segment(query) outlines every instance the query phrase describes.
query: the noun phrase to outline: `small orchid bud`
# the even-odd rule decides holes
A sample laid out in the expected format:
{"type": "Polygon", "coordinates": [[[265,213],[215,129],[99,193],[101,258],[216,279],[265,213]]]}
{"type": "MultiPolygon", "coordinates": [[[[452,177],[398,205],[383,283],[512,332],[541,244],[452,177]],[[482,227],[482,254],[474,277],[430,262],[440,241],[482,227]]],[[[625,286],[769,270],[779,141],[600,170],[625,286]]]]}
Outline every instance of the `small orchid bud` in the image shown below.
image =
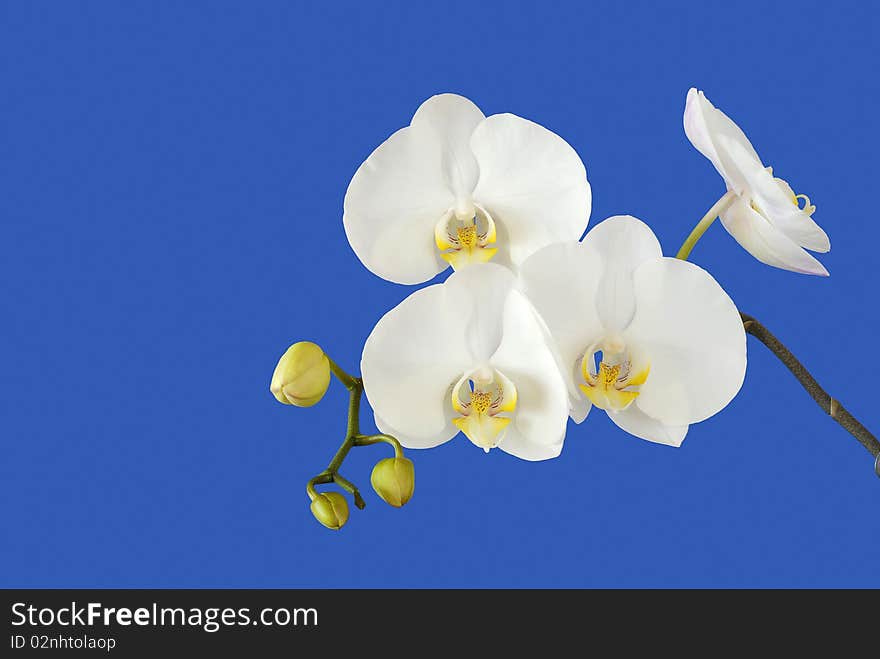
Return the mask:
{"type": "Polygon", "coordinates": [[[289,347],[277,364],[271,380],[270,390],[279,402],[302,407],[311,407],[320,401],[328,389],[331,375],[329,360],[320,347],[313,342],[298,342],[289,347]]]}
{"type": "Polygon", "coordinates": [[[395,507],[401,507],[409,501],[414,491],[414,465],[410,459],[403,457],[381,459],[374,467],[371,476],[371,484],[378,495],[389,504],[395,507]]]}
{"type": "Polygon", "coordinates": [[[322,525],[331,530],[338,530],[347,522],[349,515],[349,510],[348,505],[344,497],[340,494],[336,492],[320,493],[312,500],[310,508],[313,515],[322,525]]]}

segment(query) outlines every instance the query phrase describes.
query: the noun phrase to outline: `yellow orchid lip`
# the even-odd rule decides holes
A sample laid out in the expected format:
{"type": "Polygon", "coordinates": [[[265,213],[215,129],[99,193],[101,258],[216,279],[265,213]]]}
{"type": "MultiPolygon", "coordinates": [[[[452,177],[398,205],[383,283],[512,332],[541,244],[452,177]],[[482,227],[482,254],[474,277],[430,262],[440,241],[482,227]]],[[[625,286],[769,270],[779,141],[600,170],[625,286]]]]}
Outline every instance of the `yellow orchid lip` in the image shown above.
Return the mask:
{"type": "Polygon", "coordinates": [[[498,240],[495,223],[489,212],[477,205],[471,205],[473,212],[461,212],[450,209],[435,226],[435,241],[441,257],[456,270],[467,264],[476,263],[485,263],[491,260],[498,250],[490,246],[498,240]]]}
{"type": "Polygon", "coordinates": [[[631,359],[627,354],[618,359],[610,358],[607,362],[604,352],[597,369],[595,365],[596,350],[587,349],[581,362],[581,373],[585,383],[578,386],[593,405],[605,410],[622,411],[628,408],[640,394],[640,386],[647,381],[650,371],[650,364],[645,363],[636,370],[631,359]]]}
{"type": "Polygon", "coordinates": [[[452,407],[460,416],[453,419],[453,423],[473,443],[487,452],[501,441],[505,431],[511,420],[511,416],[499,416],[503,414],[513,415],[517,404],[517,391],[512,382],[498,371],[484,368],[463,376],[453,388],[451,399],[452,407]]]}

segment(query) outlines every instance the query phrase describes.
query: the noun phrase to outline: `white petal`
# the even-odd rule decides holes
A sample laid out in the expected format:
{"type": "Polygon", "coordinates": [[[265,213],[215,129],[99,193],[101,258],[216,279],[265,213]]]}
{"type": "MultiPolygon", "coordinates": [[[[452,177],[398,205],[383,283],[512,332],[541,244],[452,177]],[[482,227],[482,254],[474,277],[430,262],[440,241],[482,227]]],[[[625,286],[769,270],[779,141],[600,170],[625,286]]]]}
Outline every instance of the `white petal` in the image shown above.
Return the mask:
{"type": "Polygon", "coordinates": [[[685,425],[674,426],[665,424],[647,415],[636,405],[632,405],[621,412],[608,411],[608,415],[612,421],[623,430],[639,438],[656,443],[679,447],[686,436],[689,426],[685,425]]]}
{"type": "Polygon", "coordinates": [[[537,310],[552,338],[560,370],[566,380],[570,393],[573,419],[579,424],[586,416],[591,406],[578,391],[575,380],[584,349],[601,339],[603,331],[596,309],[596,299],[599,281],[603,271],[603,259],[596,249],[583,243],[569,241],[548,246],[535,253],[522,264],[519,272],[522,289],[537,310]]]}
{"type": "Polygon", "coordinates": [[[531,305],[521,293],[513,290],[507,300],[503,315],[504,334],[500,346],[490,360],[491,365],[512,381],[517,390],[517,404],[512,420],[499,447],[512,454],[531,460],[544,459],[558,455],[565,435],[568,416],[568,392],[550,349],[546,342],[546,337],[531,305]]]}
{"type": "Polygon", "coordinates": [[[553,444],[539,444],[528,441],[515,427],[509,427],[504,437],[498,445],[501,450],[518,458],[529,461],[540,461],[554,458],[559,456],[563,447],[563,441],[553,444]]]}
{"type": "Polygon", "coordinates": [[[634,288],[636,299],[636,313],[625,335],[627,341],[646,353],[650,361],[650,372],[635,403],[647,415],[668,425],[688,425],[712,416],[728,404],[741,388],[746,368],[746,338],[740,316],[734,304],[721,287],[708,273],[692,263],[669,257],[644,263],[634,272],[634,288]]]}
{"type": "Polygon", "coordinates": [[[470,197],[476,185],[479,174],[479,168],[470,147],[470,140],[474,130],[485,118],[481,110],[467,98],[458,95],[446,93],[434,96],[423,103],[414,115],[411,125],[417,130],[433,132],[441,147],[441,165],[445,182],[457,198],[470,197]]]}
{"type": "Polygon", "coordinates": [[[709,127],[705,117],[707,106],[711,106],[703,93],[695,88],[691,88],[688,92],[686,99],[686,104],[683,119],[684,129],[687,137],[694,147],[711,162],[722,177],[726,178],[709,132],[709,127]]]}
{"type": "Polygon", "coordinates": [[[408,449],[424,449],[433,448],[442,444],[453,438],[460,431],[451,422],[453,410],[449,406],[448,413],[449,424],[442,431],[431,437],[424,437],[414,438],[398,430],[386,422],[374,413],[374,419],[376,426],[380,432],[393,436],[400,442],[402,446],[408,449]]]}
{"type": "Polygon", "coordinates": [[[502,339],[503,327],[502,323],[504,310],[509,292],[517,283],[516,278],[510,270],[493,263],[469,265],[451,275],[445,283],[448,289],[448,303],[454,306],[459,319],[460,331],[464,334],[467,347],[473,361],[480,364],[485,363],[497,349],[502,339]]]}
{"type": "Polygon", "coordinates": [[[580,424],[585,420],[592,408],[592,403],[585,397],[578,392],[570,393],[570,405],[569,416],[576,424],[580,424]]]}
{"type": "Polygon", "coordinates": [[[584,244],[595,249],[602,257],[604,267],[597,294],[596,307],[600,320],[608,332],[619,332],[626,328],[632,318],[635,308],[632,284],[634,270],[644,262],[662,257],[662,249],[655,235],[645,223],[632,216],[614,216],[600,223],[591,230],[584,239],[584,244]]]}
{"type": "Polygon", "coordinates": [[[754,162],[755,161],[762,167],[760,158],[744,133],[728,116],[718,109],[707,99],[702,91],[692,88],[688,91],[684,116],[684,129],[688,138],[697,150],[710,160],[729,187],[741,192],[745,184],[740,172],[731,164],[725,151],[725,145],[719,144],[718,137],[724,137],[740,145],[754,162]]]}
{"type": "Polygon", "coordinates": [[[747,200],[737,199],[721,216],[722,224],[741,246],[761,262],[776,267],[800,273],[828,276],[828,272],[822,264],[770,223],[750,206],[747,200]]]}
{"type": "Polygon", "coordinates": [[[489,117],[476,128],[471,139],[471,147],[479,163],[480,175],[474,194],[475,201],[487,209],[498,225],[498,259],[518,265],[538,249],[555,242],[580,239],[588,222],[591,204],[591,193],[584,166],[574,149],[560,137],[540,125],[511,114],[500,114],[489,117]]]}
{"type": "Polygon", "coordinates": [[[416,444],[426,443],[447,431],[451,425],[446,409],[451,386],[472,361],[453,308],[444,307],[447,297],[443,285],[434,285],[414,293],[384,316],[377,324],[364,346],[361,364],[366,396],[378,419],[382,419],[386,428],[393,428],[395,436],[416,444]]]}
{"type": "Polygon", "coordinates": [[[824,253],[830,250],[830,242],[827,235],[812,218],[809,214],[801,210],[790,196],[791,190],[787,184],[783,187],[764,166],[755,166],[749,155],[740,144],[721,137],[719,141],[724,144],[731,160],[741,172],[748,187],[747,193],[764,212],[772,224],[796,244],[807,249],[824,253]]]}
{"type": "Polygon", "coordinates": [[[411,284],[426,281],[447,267],[447,263],[439,258],[434,241],[434,227],[447,210],[454,205],[458,196],[470,193],[475,185],[478,170],[469,146],[470,133],[484,117],[477,107],[465,98],[449,94],[429,98],[419,109],[410,126],[397,131],[375,150],[357,170],[346,192],[343,218],[346,234],[355,253],[368,269],[383,278],[399,283],[411,284]]]}
{"type": "Polygon", "coordinates": [[[412,444],[429,443],[449,430],[450,389],[463,373],[484,362],[496,349],[501,339],[502,306],[514,281],[513,275],[501,266],[489,264],[470,267],[455,273],[443,284],[434,285],[415,292],[380,319],[365,343],[361,364],[366,395],[377,417],[412,444]]]}

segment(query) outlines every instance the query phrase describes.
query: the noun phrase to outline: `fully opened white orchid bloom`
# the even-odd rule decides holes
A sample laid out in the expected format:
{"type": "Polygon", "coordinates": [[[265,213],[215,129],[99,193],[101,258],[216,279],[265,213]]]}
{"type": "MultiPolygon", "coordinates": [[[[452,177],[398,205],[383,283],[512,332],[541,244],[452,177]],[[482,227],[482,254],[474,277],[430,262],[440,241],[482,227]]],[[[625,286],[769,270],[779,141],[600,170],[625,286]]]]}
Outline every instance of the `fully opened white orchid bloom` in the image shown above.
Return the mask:
{"type": "Polygon", "coordinates": [[[504,265],[518,264],[537,249],[560,240],[578,240],[587,225],[591,203],[590,187],[580,157],[563,139],[539,125],[508,113],[486,117],[469,99],[453,94],[440,94],[425,101],[416,112],[410,125],[397,131],[378,147],[356,171],[344,200],[344,227],[352,249],[367,268],[384,279],[403,284],[422,283],[452,265],[456,269],[470,263],[482,263],[493,260],[504,265]]]}
{"type": "Polygon", "coordinates": [[[812,218],[815,208],[806,195],[796,195],[785,180],[773,177],[772,168],[765,166],[741,129],[726,115],[712,105],[702,92],[692,88],[688,92],[684,117],[684,128],[688,138],[697,150],[710,160],[727,185],[730,202],[722,206],[719,214],[724,226],[737,242],[759,260],[769,265],[801,273],[827,276],[828,272],[821,263],[805,250],[824,253],[830,250],[830,239],[812,218]]]}
{"type": "Polygon", "coordinates": [[[639,438],[679,447],[690,424],[712,416],[728,404],[742,386],[746,364],[746,338],[738,310],[717,282],[705,271],[692,263],[662,256],[660,245],[648,226],[632,216],[616,216],[596,225],[581,242],[561,243],[541,249],[523,264],[520,271],[523,289],[541,315],[555,342],[559,363],[571,395],[571,418],[581,423],[593,404],[605,410],[616,425],[639,438]]]}
{"type": "Polygon", "coordinates": [[[431,448],[449,440],[461,431],[476,445],[487,451],[496,446],[508,453],[527,460],[542,460],[557,456],[561,451],[568,415],[568,394],[539,318],[525,297],[513,287],[517,280],[509,270],[493,263],[458,270],[444,282],[415,292],[380,320],[365,343],[361,364],[365,393],[375,413],[377,426],[384,432],[396,436],[406,448],[431,448]]]}

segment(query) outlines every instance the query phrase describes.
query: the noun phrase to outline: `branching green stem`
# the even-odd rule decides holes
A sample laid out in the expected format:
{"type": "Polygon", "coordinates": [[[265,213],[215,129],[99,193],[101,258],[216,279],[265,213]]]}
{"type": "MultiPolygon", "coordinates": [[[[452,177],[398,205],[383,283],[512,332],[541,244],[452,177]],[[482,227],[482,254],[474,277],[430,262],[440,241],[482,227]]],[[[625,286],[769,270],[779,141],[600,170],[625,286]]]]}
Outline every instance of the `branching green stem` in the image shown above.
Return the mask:
{"type": "Polygon", "coordinates": [[[331,371],[349,391],[349,407],[345,439],[325,470],[308,481],[307,494],[312,501],[318,494],[314,486],[334,483],[351,494],[357,508],[362,509],[367,505],[357,487],[338,472],[352,447],[359,446],[366,446],[378,443],[387,443],[394,447],[396,457],[403,457],[403,451],[399,442],[390,435],[380,434],[368,436],[360,434],[359,421],[360,403],[363,392],[363,383],[361,379],[350,375],[328,357],[331,371]]]}

